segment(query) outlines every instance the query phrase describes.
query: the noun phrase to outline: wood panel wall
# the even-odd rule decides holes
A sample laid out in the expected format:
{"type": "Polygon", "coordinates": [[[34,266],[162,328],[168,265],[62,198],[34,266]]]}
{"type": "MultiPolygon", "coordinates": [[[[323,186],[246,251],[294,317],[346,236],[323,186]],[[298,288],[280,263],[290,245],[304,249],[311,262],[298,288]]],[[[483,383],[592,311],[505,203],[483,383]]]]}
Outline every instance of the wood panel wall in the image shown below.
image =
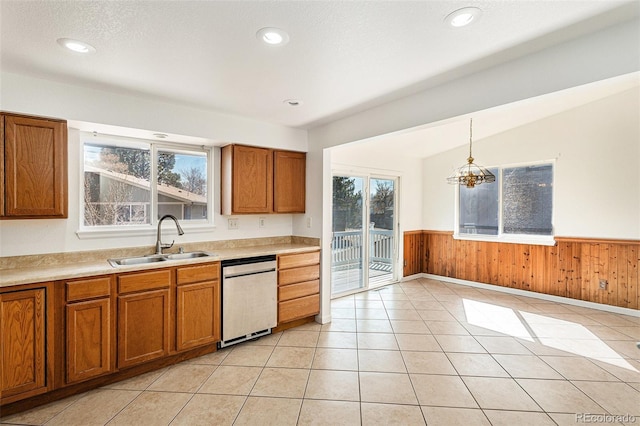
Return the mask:
{"type": "Polygon", "coordinates": [[[453,232],[431,231],[411,231],[404,234],[404,276],[415,274],[419,266],[424,273],[537,292],[638,310],[640,299],[639,287],[640,251],[640,240],[611,240],[556,237],[556,245],[552,246],[459,240],[453,240],[453,232]],[[599,288],[600,280],[605,280],[608,286],[605,290],[599,288]]]}
{"type": "Polygon", "coordinates": [[[418,274],[424,272],[424,244],[423,231],[409,231],[404,233],[403,241],[404,253],[403,276],[408,276],[418,274]]]}

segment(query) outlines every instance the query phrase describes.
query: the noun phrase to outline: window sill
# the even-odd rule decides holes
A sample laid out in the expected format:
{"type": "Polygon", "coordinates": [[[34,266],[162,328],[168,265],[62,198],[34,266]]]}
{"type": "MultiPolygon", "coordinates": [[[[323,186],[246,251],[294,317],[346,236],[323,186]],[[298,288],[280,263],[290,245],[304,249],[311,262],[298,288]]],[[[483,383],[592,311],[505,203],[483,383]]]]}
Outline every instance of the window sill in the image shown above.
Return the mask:
{"type": "Polygon", "coordinates": [[[504,236],[506,235],[494,236],[479,234],[458,234],[454,233],[453,238],[457,240],[462,240],[477,241],[490,242],[503,243],[522,244],[552,246],[556,245],[556,242],[553,236],[516,235],[504,236]]]}
{"type": "MultiPolygon", "coordinates": [[[[119,238],[126,237],[155,236],[157,233],[157,227],[151,225],[143,227],[108,227],[97,229],[81,229],[76,232],[77,237],[82,240],[87,239],[119,238]]],[[[187,235],[190,231],[207,232],[212,232],[216,229],[215,225],[206,223],[194,224],[187,224],[181,223],[181,226],[187,235]]],[[[171,233],[170,229],[165,232],[171,233]]]]}

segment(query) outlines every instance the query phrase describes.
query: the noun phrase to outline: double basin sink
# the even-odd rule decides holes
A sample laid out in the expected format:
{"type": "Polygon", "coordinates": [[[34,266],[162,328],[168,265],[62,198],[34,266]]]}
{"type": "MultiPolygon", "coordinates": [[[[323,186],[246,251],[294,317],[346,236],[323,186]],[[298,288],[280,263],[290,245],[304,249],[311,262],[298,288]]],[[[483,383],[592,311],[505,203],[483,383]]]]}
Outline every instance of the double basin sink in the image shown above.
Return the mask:
{"type": "Polygon", "coordinates": [[[201,251],[197,251],[193,252],[189,252],[170,254],[158,254],[142,256],[112,259],[108,259],[108,262],[114,267],[146,264],[176,260],[183,260],[207,257],[213,256],[212,253],[201,251]]]}

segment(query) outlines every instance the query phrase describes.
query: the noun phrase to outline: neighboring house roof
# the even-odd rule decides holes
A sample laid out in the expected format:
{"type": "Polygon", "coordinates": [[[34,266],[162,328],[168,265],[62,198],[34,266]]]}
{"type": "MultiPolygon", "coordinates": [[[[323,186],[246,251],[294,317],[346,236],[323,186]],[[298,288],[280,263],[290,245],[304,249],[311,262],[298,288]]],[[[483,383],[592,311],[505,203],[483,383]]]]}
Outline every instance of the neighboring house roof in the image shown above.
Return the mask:
{"type": "MultiPolygon", "coordinates": [[[[85,165],[84,170],[86,172],[96,173],[102,176],[134,186],[142,189],[149,190],[150,184],[148,180],[136,177],[135,176],[104,169],[88,165],[85,165]]],[[[158,183],[157,190],[159,194],[178,200],[185,203],[196,204],[207,204],[207,199],[205,196],[193,193],[176,187],[158,183]]]]}

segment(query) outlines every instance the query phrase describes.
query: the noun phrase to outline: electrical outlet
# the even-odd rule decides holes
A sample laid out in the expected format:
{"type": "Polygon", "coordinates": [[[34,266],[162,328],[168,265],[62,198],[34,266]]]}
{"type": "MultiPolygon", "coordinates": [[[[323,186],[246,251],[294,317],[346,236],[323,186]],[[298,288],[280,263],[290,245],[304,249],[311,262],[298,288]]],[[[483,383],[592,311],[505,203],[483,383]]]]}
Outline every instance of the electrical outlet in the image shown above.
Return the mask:
{"type": "Polygon", "coordinates": [[[229,218],[228,221],[228,229],[232,230],[234,229],[238,229],[238,219],[236,218],[229,218]]]}
{"type": "Polygon", "coordinates": [[[306,224],[307,228],[311,228],[312,226],[312,217],[307,217],[306,222],[306,224]]]}
{"type": "Polygon", "coordinates": [[[266,219],[264,217],[260,217],[259,220],[259,228],[263,228],[265,227],[266,219]]]}
{"type": "Polygon", "coordinates": [[[600,279],[599,282],[599,288],[603,290],[606,290],[608,285],[608,281],[604,279],[600,279]]]}

